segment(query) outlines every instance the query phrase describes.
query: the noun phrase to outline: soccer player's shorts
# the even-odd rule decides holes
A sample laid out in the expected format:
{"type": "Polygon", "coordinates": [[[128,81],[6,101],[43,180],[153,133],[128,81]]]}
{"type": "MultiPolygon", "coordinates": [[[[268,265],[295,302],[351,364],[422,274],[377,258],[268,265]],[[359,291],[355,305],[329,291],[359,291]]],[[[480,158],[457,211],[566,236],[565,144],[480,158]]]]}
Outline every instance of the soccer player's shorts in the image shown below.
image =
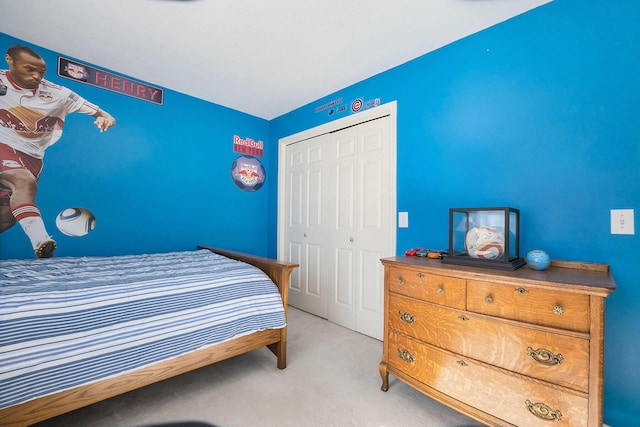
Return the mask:
{"type": "MultiPolygon", "coordinates": [[[[16,150],[8,145],[0,143],[0,175],[7,171],[19,169],[27,170],[38,180],[43,167],[43,163],[41,159],[38,159],[16,150]]],[[[0,184],[0,205],[9,205],[9,199],[12,193],[10,189],[0,184]]]]}

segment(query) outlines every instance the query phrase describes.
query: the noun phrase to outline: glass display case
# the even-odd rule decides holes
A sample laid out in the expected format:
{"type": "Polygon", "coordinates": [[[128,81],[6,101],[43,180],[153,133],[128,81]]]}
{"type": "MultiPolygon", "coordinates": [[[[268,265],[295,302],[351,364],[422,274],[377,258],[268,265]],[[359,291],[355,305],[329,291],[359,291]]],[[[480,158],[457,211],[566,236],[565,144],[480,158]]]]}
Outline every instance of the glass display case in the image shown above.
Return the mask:
{"type": "Polygon", "coordinates": [[[507,207],[498,208],[452,208],[449,212],[449,248],[447,257],[443,258],[443,263],[512,270],[522,267],[526,262],[519,254],[519,239],[520,225],[519,210],[507,207]]]}

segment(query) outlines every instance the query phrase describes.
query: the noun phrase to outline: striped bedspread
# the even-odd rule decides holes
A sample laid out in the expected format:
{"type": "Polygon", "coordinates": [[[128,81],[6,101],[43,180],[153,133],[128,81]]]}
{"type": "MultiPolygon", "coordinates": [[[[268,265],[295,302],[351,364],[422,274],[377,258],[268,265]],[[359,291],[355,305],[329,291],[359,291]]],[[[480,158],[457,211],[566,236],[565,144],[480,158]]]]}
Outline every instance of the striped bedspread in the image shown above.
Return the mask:
{"type": "Polygon", "coordinates": [[[55,258],[38,260],[18,260],[0,261],[0,409],[53,393],[113,376],[260,330],[285,327],[285,319],[282,301],[275,285],[263,272],[252,266],[203,250],[160,254],[106,257],[55,258]]]}

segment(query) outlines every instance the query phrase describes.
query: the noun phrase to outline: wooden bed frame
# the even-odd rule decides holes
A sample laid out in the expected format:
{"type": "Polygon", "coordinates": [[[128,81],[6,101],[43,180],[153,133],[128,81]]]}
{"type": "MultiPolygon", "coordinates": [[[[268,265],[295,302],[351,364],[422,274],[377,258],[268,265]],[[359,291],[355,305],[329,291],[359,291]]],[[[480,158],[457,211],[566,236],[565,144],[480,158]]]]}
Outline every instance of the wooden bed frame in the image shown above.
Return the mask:
{"type": "MultiPolygon", "coordinates": [[[[20,427],[30,425],[150,384],[226,359],[266,346],[277,356],[277,368],[282,369],[286,368],[286,345],[287,327],[260,331],[193,352],[118,376],[32,400],[0,410],[0,425],[4,427],[20,427]]],[[[266,273],[278,286],[284,305],[286,317],[287,311],[289,278],[292,271],[300,265],[207,246],[198,246],[199,249],[207,249],[224,256],[254,265],[266,273]]]]}

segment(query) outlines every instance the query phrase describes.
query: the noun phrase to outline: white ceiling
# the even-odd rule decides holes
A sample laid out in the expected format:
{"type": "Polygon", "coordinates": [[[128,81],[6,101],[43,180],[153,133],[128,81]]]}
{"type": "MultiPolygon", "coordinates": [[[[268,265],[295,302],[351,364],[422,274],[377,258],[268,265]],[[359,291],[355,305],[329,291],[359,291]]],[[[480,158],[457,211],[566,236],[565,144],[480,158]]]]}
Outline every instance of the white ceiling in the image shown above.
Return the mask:
{"type": "Polygon", "coordinates": [[[125,75],[266,119],[271,119],[346,87],[541,5],[552,0],[0,0],[2,17],[1,32],[125,75]]]}

